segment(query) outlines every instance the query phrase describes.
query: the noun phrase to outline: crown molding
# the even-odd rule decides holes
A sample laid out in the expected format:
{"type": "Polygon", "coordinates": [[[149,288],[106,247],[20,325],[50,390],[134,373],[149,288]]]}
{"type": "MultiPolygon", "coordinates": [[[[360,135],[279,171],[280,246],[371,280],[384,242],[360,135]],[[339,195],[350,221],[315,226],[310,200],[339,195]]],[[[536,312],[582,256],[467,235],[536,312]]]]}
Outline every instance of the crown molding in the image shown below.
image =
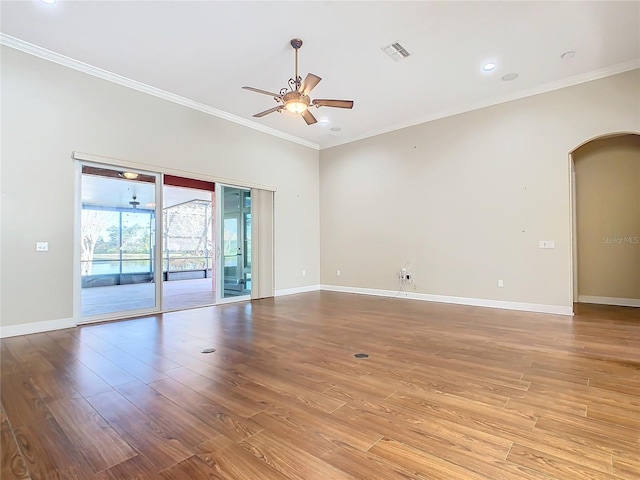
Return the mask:
{"type": "Polygon", "coordinates": [[[544,93],[622,73],[640,68],[640,59],[633,60],[537,86],[517,93],[496,97],[487,101],[471,104],[458,108],[422,117],[388,127],[378,129],[353,137],[338,139],[330,144],[321,148],[318,144],[280,131],[232,114],[166,91],[130,79],[73,59],[0,32],[0,44],[7,46],[99,78],[182,105],[225,120],[295,143],[317,150],[322,150],[346,144],[440,119],[544,93]]]}
{"type": "Polygon", "coordinates": [[[0,32],[0,44],[73,69],[147,94],[226,120],[285,140],[317,150],[321,149],[318,144],[277,130],[229,113],[169,92],[157,88],[113,73],[26,42],[0,32]]]}
{"type": "Polygon", "coordinates": [[[420,117],[416,119],[380,129],[350,138],[342,139],[321,149],[331,148],[383,134],[395,131],[440,119],[488,107],[527,97],[549,92],[591,81],[631,71],[640,68],[640,59],[635,59],[630,61],[558,80],[534,87],[517,93],[496,97],[487,101],[473,104],[427,116],[420,117]]]}

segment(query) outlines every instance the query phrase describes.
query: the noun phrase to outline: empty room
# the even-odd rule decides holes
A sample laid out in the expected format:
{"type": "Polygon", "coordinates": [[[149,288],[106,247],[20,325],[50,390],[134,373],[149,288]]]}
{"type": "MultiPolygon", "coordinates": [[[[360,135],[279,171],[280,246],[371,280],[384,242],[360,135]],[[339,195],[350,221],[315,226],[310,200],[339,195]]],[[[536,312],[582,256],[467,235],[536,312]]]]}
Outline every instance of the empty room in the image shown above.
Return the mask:
{"type": "Polygon", "coordinates": [[[0,0],[0,436],[1,479],[448,480],[640,480],[640,1],[146,1],[0,0]]]}

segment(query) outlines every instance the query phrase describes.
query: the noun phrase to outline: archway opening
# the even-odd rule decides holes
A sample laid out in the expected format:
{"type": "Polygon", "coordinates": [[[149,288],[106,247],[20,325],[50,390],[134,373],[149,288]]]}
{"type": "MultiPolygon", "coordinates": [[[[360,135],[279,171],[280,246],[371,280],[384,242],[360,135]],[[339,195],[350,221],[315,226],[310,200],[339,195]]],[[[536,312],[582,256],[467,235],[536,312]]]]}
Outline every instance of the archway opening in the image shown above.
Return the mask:
{"type": "Polygon", "coordinates": [[[640,307],[640,134],[617,134],[597,138],[583,144],[571,153],[572,171],[573,256],[573,302],[640,307]]]}

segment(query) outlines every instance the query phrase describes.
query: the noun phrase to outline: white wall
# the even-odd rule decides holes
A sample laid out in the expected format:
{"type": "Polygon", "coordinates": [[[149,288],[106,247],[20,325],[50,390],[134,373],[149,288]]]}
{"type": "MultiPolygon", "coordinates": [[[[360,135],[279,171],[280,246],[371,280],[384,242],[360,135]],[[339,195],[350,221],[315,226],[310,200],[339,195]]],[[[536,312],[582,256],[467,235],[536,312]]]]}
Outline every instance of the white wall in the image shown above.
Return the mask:
{"type": "Polygon", "coordinates": [[[397,271],[410,258],[418,293],[564,307],[571,307],[570,212],[568,153],[589,139],[612,132],[640,132],[640,72],[635,71],[415,126],[319,152],[221,119],[54,64],[2,46],[1,213],[0,324],[4,327],[72,317],[74,179],[72,150],[142,163],[159,170],[168,168],[276,187],[276,290],[283,290],[323,284],[394,291],[398,289],[397,271]],[[538,250],[538,240],[556,240],[555,250],[538,250]],[[35,253],[35,241],[50,241],[49,253],[35,253]],[[496,286],[497,279],[504,279],[504,289],[496,286]]]}
{"type": "Polygon", "coordinates": [[[611,132],[640,132],[640,73],[634,71],[438,120],[321,151],[320,170],[321,280],[322,284],[390,291],[399,290],[398,271],[409,258],[418,293],[557,307],[566,310],[571,309],[571,242],[569,153],[586,140],[611,132]],[[555,250],[538,249],[538,240],[555,240],[555,250]],[[504,280],[504,288],[497,288],[497,280],[504,280]]]}
{"type": "Polygon", "coordinates": [[[73,287],[74,170],[71,152],[77,151],[146,164],[161,171],[166,168],[230,179],[242,183],[275,186],[276,290],[319,284],[319,186],[318,151],[63,67],[7,47],[2,47],[1,212],[1,276],[2,280],[0,325],[6,326],[72,318],[73,287]],[[49,241],[49,253],[35,253],[35,241],[49,241]]]}

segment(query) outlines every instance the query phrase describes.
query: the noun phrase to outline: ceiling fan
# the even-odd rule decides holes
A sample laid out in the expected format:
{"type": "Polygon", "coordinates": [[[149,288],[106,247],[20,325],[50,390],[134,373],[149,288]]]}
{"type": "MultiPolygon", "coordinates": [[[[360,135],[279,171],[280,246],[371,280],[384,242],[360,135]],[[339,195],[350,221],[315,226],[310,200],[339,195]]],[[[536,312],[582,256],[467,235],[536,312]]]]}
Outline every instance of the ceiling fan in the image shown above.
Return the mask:
{"type": "Polygon", "coordinates": [[[282,88],[279,93],[275,93],[247,86],[241,88],[266,95],[272,96],[279,105],[254,115],[252,117],[262,117],[274,112],[280,112],[285,109],[290,112],[300,114],[308,125],[318,122],[309,109],[314,106],[317,108],[321,106],[352,109],[354,102],[349,100],[310,99],[309,94],[312,90],[322,79],[316,75],[309,73],[304,80],[298,75],[298,51],[303,43],[301,39],[295,38],[290,41],[291,45],[295,51],[295,76],[288,81],[289,88],[282,88]]]}

